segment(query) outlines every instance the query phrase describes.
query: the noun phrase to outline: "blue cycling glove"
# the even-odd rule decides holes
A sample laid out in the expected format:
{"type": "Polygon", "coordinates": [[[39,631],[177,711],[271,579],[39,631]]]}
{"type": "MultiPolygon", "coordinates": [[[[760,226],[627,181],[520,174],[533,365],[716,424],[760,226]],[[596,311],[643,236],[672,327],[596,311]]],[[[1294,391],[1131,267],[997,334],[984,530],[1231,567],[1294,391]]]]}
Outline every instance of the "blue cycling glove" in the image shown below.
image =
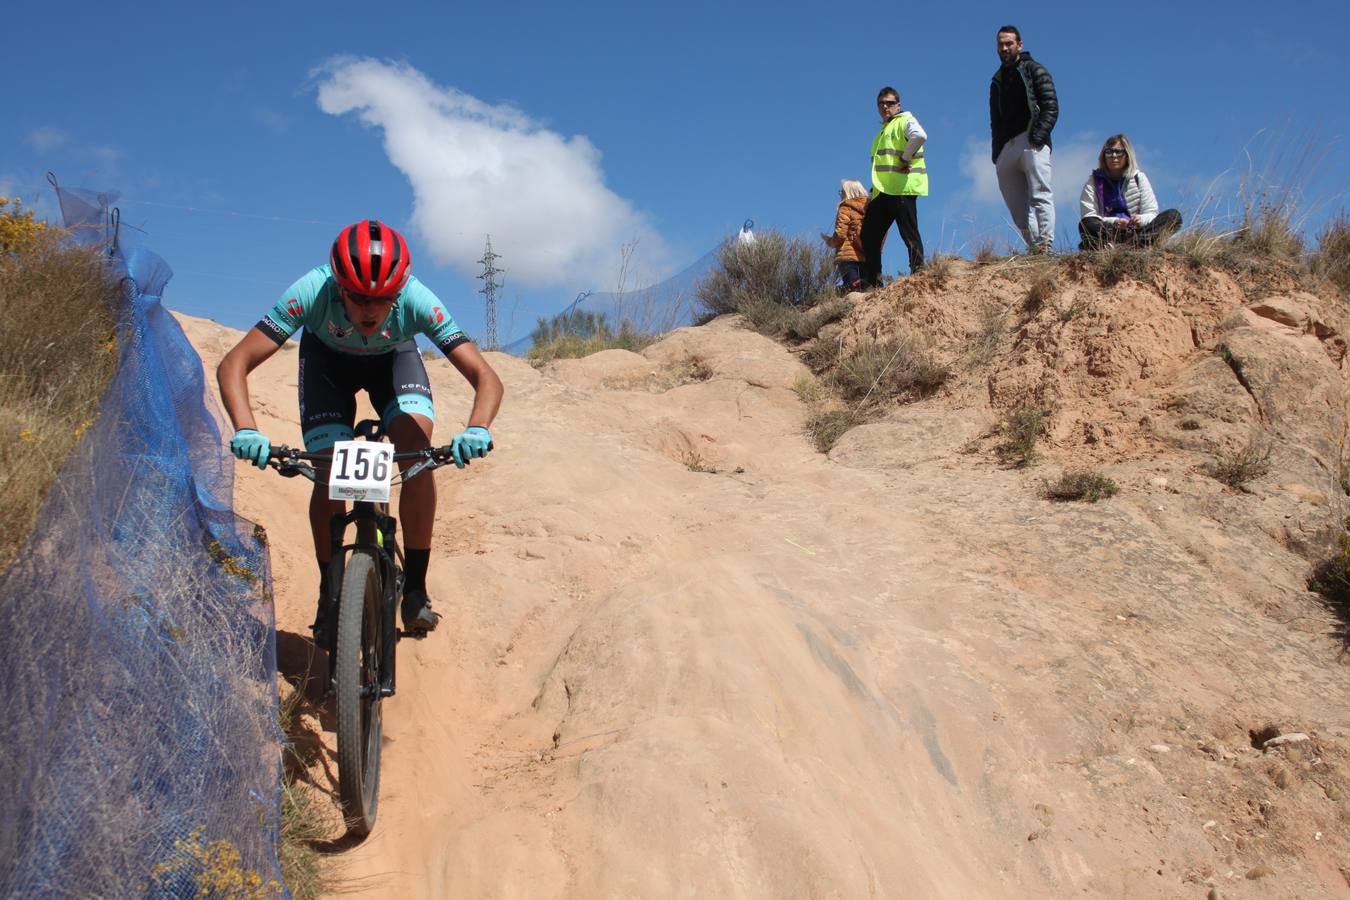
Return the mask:
{"type": "Polygon", "coordinates": [[[260,469],[266,468],[271,447],[270,441],[265,435],[254,429],[239,429],[230,441],[230,449],[236,458],[251,461],[260,469]]]}
{"type": "Polygon", "coordinates": [[[463,468],[468,465],[472,458],[483,458],[493,447],[491,435],[487,427],[477,426],[471,426],[452,439],[451,446],[451,454],[455,464],[459,468],[463,468]]]}

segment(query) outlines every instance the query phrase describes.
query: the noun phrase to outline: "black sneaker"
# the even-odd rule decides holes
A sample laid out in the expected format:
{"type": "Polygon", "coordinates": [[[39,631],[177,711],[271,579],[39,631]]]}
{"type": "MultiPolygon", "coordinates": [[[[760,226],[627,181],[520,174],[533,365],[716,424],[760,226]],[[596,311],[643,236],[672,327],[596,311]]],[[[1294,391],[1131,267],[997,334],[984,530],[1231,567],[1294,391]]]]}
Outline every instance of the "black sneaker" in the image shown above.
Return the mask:
{"type": "Polygon", "coordinates": [[[401,607],[403,626],[406,631],[416,634],[423,634],[435,630],[442,616],[431,609],[430,600],[425,590],[410,590],[405,592],[401,607]]]}

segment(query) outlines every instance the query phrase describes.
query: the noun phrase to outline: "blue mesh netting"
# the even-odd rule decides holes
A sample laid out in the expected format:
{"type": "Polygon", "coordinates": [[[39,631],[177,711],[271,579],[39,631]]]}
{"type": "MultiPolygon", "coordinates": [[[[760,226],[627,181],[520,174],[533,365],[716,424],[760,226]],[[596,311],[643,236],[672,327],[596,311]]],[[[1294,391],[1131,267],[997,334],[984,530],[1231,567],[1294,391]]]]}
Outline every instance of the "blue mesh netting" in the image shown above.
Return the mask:
{"type": "Polygon", "coordinates": [[[57,188],[64,220],[80,239],[104,248],[126,288],[118,325],[121,360],[96,422],[82,438],[45,502],[25,552],[0,579],[0,749],[0,896],[253,896],[281,889],[277,857],[280,775],[273,619],[267,551],[259,534],[231,511],[233,460],[227,455],[199,358],[160,300],[172,272],[161,258],[117,234],[115,196],[57,188]]]}

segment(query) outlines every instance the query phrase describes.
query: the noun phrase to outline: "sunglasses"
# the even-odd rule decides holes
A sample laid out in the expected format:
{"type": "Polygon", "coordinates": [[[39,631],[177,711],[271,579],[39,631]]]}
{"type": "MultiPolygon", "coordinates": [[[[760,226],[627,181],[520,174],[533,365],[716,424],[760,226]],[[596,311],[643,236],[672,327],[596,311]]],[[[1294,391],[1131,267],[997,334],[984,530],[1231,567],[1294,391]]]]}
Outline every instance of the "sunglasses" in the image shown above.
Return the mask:
{"type": "Polygon", "coordinates": [[[877,104],[879,106],[885,107],[898,106],[900,102],[897,100],[879,100],[877,104]]]}
{"type": "Polygon", "coordinates": [[[1117,157],[1123,157],[1127,156],[1127,152],[1122,149],[1108,149],[1103,152],[1104,157],[1112,158],[1117,157]]]}
{"type": "Polygon", "coordinates": [[[378,305],[392,302],[396,298],[390,297],[384,297],[365,295],[349,291],[345,288],[341,288],[341,293],[344,298],[359,307],[364,307],[370,305],[378,305]]]}

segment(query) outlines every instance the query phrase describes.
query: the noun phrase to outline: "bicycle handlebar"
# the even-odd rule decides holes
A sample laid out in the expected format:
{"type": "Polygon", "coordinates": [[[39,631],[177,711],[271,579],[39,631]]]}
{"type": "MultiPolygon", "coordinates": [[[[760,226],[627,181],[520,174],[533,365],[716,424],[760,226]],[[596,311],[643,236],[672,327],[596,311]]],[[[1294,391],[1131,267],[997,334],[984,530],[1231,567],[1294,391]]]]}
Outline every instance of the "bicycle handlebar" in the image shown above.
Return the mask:
{"type": "MultiPolygon", "coordinates": [[[[332,459],[331,451],[310,452],[282,445],[270,449],[268,456],[269,465],[285,477],[302,476],[318,484],[317,468],[310,462],[326,462],[332,459]]],[[[434,469],[453,462],[451,444],[440,447],[394,453],[392,457],[395,462],[415,459],[420,461],[398,474],[391,483],[398,484],[405,483],[428,469],[434,469]]]]}

